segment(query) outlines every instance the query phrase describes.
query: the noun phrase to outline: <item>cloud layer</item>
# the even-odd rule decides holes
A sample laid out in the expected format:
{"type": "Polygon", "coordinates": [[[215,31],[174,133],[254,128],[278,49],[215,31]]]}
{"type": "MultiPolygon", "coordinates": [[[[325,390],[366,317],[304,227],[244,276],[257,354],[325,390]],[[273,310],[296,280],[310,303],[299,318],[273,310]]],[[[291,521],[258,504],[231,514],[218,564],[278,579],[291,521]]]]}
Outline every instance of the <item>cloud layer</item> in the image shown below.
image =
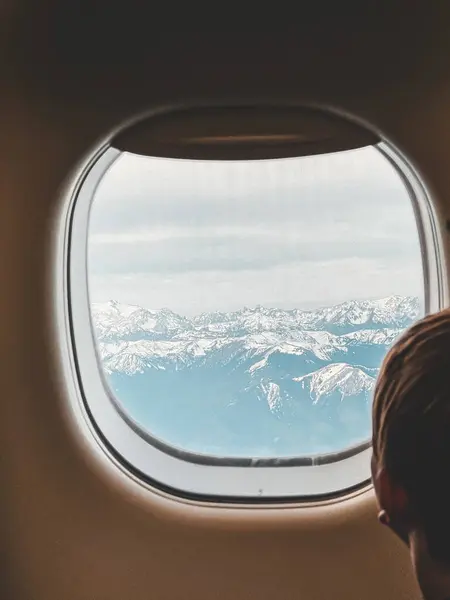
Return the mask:
{"type": "Polygon", "coordinates": [[[328,304],[354,297],[380,296],[393,293],[422,294],[422,281],[420,251],[412,207],[406,190],[390,164],[374,148],[317,157],[245,163],[225,163],[163,160],[124,155],[111,167],[98,187],[91,211],[89,253],[90,294],[94,300],[106,300],[111,297],[152,307],[168,306],[183,313],[230,309],[245,305],[310,306],[328,304]]]}

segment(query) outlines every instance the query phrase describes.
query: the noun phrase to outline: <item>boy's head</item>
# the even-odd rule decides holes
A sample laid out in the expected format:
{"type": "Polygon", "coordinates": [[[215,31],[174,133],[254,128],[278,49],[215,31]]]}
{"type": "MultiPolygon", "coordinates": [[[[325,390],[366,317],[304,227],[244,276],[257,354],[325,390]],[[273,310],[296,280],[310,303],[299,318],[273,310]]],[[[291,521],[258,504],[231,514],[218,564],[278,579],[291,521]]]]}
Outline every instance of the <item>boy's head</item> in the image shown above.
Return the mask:
{"type": "Polygon", "coordinates": [[[381,518],[410,546],[413,558],[418,549],[413,547],[417,539],[421,539],[431,560],[445,569],[450,569],[450,309],[427,316],[404,333],[388,353],[381,368],[375,390],[373,409],[373,449],[372,472],[381,518]]]}

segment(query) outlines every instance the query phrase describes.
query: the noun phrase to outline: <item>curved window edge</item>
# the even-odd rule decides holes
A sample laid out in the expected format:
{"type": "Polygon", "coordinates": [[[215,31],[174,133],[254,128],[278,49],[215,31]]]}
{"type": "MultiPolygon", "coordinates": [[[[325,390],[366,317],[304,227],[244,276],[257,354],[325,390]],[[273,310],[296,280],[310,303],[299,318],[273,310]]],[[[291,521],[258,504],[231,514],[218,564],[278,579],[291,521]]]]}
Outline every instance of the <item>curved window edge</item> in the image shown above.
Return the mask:
{"type": "MultiPolygon", "coordinates": [[[[65,348],[63,360],[68,368],[65,373],[74,375],[77,398],[70,398],[77,411],[81,411],[96,439],[106,452],[111,454],[125,470],[147,484],[179,497],[208,501],[244,504],[250,502],[307,502],[338,498],[364,488],[370,484],[370,468],[371,442],[367,441],[335,453],[305,457],[243,459],[200,455],[174,448],[155,438],[136,423],[122,410],[105,384],[98,358],[92,327],[87,274],[87,238],[90,207],[97,187],[104,175],[122,153],[106,144],[94,154],[75,179],[62,210],[55,273],[55,283],[58,320],[57,332],[61,348],[65,348]]],[[[446,293],[442,246],[435,211],[421,179],[408,162],[385,141],[376,146],[400,176],[409,193],[415,215],[421,250],[424,281],[425,312],[435,311],[444,305],[446,293]]]]}

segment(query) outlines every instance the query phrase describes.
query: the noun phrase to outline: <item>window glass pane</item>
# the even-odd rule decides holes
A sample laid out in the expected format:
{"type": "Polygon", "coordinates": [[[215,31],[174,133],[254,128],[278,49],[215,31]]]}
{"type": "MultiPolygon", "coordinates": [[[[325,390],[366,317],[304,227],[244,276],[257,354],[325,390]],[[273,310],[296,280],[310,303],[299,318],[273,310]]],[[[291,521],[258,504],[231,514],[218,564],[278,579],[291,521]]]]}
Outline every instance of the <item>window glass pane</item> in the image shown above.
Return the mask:
{"type": "Polygon", "coordinates": [[[382,358],[396,337],[423,312],[423,277],[419,242],[411,201],[398,173],[375,148],[297,159],[239,162],[184,161],[123,155],[109,168],[97,189],[91,211],[88,251],[89,290],[97,347],[107,383],[122,407],[140,426],[154,436],[181,449],[218,456],[272,457],[311,455],[342,450],[370,437],[370,412],[373,387],[382,358]]]}

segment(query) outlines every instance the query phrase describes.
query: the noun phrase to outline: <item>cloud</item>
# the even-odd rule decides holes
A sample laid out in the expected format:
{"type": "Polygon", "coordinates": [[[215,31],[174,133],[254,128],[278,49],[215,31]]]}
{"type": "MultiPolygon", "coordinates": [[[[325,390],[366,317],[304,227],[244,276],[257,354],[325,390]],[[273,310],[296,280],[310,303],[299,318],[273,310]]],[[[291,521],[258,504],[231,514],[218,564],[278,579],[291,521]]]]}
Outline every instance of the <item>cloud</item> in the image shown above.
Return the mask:
{"type": "Polygon", "coordinates": [[[368,149],[370,160],[356,160],[357,153],[349,152],[329,157],[294,159],[275,161],[257,161],[249,163],[210,163],[190,161],[176,161],[126,156],[114,165],[98,188],[91,214],[91,229],[93,233],[134,231],[149,227],[163,227],[181,225],[185,227],[208,227],[227,223],[237,225],[304,221],[320,223],[330,210],[336,215],[338,206],[347,216],[352,211],[354,220],[360,223],[374,205],[386,212],[398,203],[399,195],[410,203],[400,180],[391,167],[374,149],[368,149]]]}
{"type": "Polygon", "coordinates": [[[354,258],[281,266],[265,270],[241,271],[201,271],[182,273],[129,273],[125,275],[102,275],[92,274],[89,278],[91,300],[101,302],[112,299],[156,309],[166,307],[182,314],[192,315],[207,311],[222,310],[227,311],[260,304],[279,308],[311,308],[333,304],[347,300],[386,296],[392,294],[419,295],[423,294],[423,282],[420,266],[416,264],[402,265],[397,264],[387,265],[375,260],[354,258]]]}
{"type": "Polygon", "coordinates": [[[397,174],[386,160],[372,148],[363,150],[309,158],[243,163],[180,161],[147,158],[125,155],[113,164],[98,187],[91,211],[89,243],[89,279],[93,296],[98,300],[115,299],[155,307],[168,306],[182,312],[197,312],[256,304],[287,306],[321,305],[351,298],[388,295],[393,293],[420,294],[423,288],[420,251],[413,211],[408,194],[397,174]]]}
{"type": "Polygon", "coordinates": [[[103,243],[91,244],[89,254],[89,267],[95,274],[160,273],[181,273],[189,271],[239,271],[269,269],[277,266],[319,262],[326,260],[359,258],[384,259],[385,263],[407,261],[417,253],[417,243],[413,240],[404,240],[393,237],[374,239],[367,236],[360,236],[356,240],[343,237],[337,240],[323,240],[312,242],[299,236],[292,238],[288,236],[275,235],[254,234],[250,236],[234,235],[222,235],[191,237],[184,236],[158,240],[118,243],[114,241],[103,243]]]}

